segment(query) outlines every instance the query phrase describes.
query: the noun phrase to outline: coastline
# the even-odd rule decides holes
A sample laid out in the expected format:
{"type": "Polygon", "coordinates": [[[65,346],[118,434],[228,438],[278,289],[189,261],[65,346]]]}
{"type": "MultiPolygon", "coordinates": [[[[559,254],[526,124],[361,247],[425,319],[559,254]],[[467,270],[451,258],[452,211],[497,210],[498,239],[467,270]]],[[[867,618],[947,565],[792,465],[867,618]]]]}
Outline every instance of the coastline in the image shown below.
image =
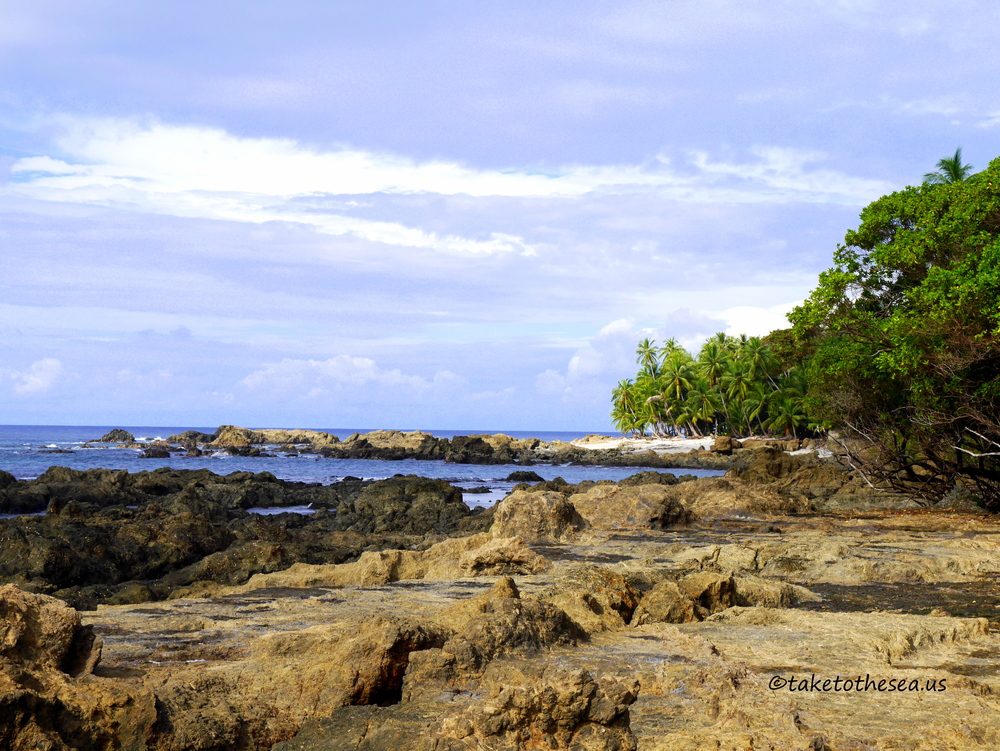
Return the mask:
{"type": "Polygon", "coordinates": [[[0,603],[23,634],[13,649],[0,646],[0,685],[27,697],[0,724],[12,748],[71,748],[71,742],[139,749],[244,748],[250,751],[316,751],[344,746],[403,751],[474,747],[528,751],[527,736],[550,748],[662,751],[706,747],[842,748],[875,738],[885,746],[919,748],[925,731],[915,719],[934,712],[937,737],[955,737],[964,726],[986,739],[991,729],[969,713],[1000,714],[999,636],[1000,588],[992,585],[1000,550],[996,518],[969,511],[920,509],[906,499],[882,497],[814,451],[786,441],[588,437],[569,442],[478,435],[446,439],[417,432],[378,431],[336,440],[287,431],[254,431],[230,426],[198,440],[161,445],[170,459],[137,459],[143,448],[82,449],[75,457],[131,456],[141,471],[52,468],[34,481],[0,476],[0,498],[44,505],[43,515],[0,520],[0,603]],[[408,474],[373,481],[346,477],[326,484],[283,481],[267,469],[283,461],[330,467],[377,461],[395,467],[519,473],[496,506],[470,510],[454,482],[408,474]],[[605,471],[594,465],[450,463],[444,459],[496,459],[498,455],[669,463],[726,461],[731,469],[705,477],[621,467],[622,479],[561,480],[554,473],[605,471]],[[859,674],[881,680],[934,681],[935,690],[910,695],[775,693],[773,681],[814,674],[824,678],[859,674]],[[262,447],[277,455],[252,459],[259,471],[215,474],[186,462],[212,461],[224,468],[262,447]],[[391,460],[326,458],[323,451],[408,457],[391,460]],[[194,449],[216,453],[219,459],[183,458],[194,449]],[[65,737],[63,716],[73,721],[74,738],[65,737]],[[808,718],[805,732],[790,717],[808,718]]]}

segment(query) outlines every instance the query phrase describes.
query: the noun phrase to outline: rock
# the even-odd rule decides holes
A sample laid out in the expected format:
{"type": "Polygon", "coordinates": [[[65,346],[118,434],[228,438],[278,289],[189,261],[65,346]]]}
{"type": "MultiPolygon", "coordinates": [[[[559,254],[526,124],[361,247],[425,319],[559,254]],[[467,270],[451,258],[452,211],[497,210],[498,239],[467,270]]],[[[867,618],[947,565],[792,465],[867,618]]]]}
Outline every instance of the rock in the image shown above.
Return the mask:
{"type": "Polygon", "coordinates": [[[410,700],[428,690],[440,690],[442,682],[452,685],[479,679],[482,669],[498,656],[534,653],[546,647],[576,644],[585,633],[560,609],[549,603],[530,598],[522,599],[512,579],[504,577],[486,592],[443,609],[435,618],[438,628],[452,632],[439,650],[430,649],[413,656],[406,678],[407,688],[405,696],[410,700]]]}
{"type": "Polygon", "coordinates": [[[91,673],[100,656],[101,642],[94,639],[91,627],[82,627],[79,613],[64,603],[54,598],[26,593],[14,585],[0,585],[0,660],[5,664],[16,664],[37,669],[57,669],[74,676],[91,673]]]}
{"type": "Polygon", "coordinates": [[[470,537],[447,539],[423,551],[400,550],[366,551],[357,561],[334,565],[321,565],[298,563],[273,573],[255,575],[239,589],[243,592],[269,588],[370,586],[415,579],[442,580],[459,577],[538,573],[548,569],[551,563],[527,548],[520,538],[494,538],[484,532],[470,537]]]}
{"type": "Polygon", "coordinates": [[[733,576],[734,588],[733,604],[740,606],[753,606],[773,608],[788,608],[806,602],[818,602],[824,599],[805,587],[752,575],[733,576]]]}
{"type": "Polygon", "coordinates": [[[781,487],[744,481],[728,476],[701,478],[668,488],[670,495],[692,514],[702,520],[718,517],[730,517],[735,512],[748,512],[756,514],[796,514],[807,513],[813,509],[812,501],[801,495],[784,492],[781,487]]]}
{"type": "Polygon", "coordinates": [[[591,488],[586,492],[570,495],[569,500],[590,527],[601,529],[637,528],[642,529],[665,529],[690,522],[694,516],[674,495],[668,486],[662,485],[647,484],[638,486],[598,485],[591,488]]]}
{"type": "Polygon", "coordinates": [[[716,437],[710,450],[714,453],[726,455],[731,455],[733,450],[744,447],[741,442],[729,436],[720,435],[716,437]]]}
{"type": "Polygon", "coordinates": [[[113,429],[95,441],[102,443],[131,444],[135,444],[136,442],[134,435],[122,429],[113,429]]]}
{"type": "Polygon", "coordinates": [[[169,443],[187,446],[195,446],[212,442],[216,435],[204,433],[196,430],[187,430],[179,434],[171,435],[166,439],[169,443]]]}
{"type": "Polygon", "coordinates": [[[634,625],[638,626],[650,623],[687,623],[699,620],[693,599],[689,592],[682,590],[675,581],[666,581],[658,584],[649,592],[645,594],[635,612],[633,620],[634,625]]]}
{"type": "Polygon", "coordinates": [[[524,541],[519,537],[491,539],[481,546],[463,553],[459,560],[459,567],[466,576],[520,575],[541,573],[551,567],[550,562],[525,546],[524,541]]]}
{"type": "Polygon", "coordinates": [[[520,537],[527,542],[556,542],[575,538],[581,530],[586,529],[587,523],[562,493],[548,491],[534,492],[515,490],[497,505],[491,532],[495,537],[520,537]]]}
{"type": "Polygon", "coordinates": [[[498,457],[493,446],[488,443],[484,436],[457,436],[452,438],[445,460],[453,463],[474,464],[494,464],[507,463],[512,457],[507,456],[498,457]]]}
{"type": "Polygon", "coordinates": [[[0,589],[0,747],[17,751],[32,749],[111,748],[141,748],[156,716],[153,700],[149,691],[141,687],[112,684],[91,675],[101,656],[101,640],[94,637],[92,625],[82,626],[79,614],[62,602],[49,597],[27,593],[12,585],[2,585],[0,589]]]}
{"type": "Polygon", "coordinates": [[[710,615],[728,608],[734,605],[736,600],[736,587],[732,575],[727,575],[710,572],[699,572],[681,578],[677,583],[681,591],[686,593],[694,600],[696,612],[701,620],[710,615]]]}
{"type": "MultiPolygon", "coordinates": [[[[630,476],[614,484],[620,487],[629,487],[645,485],[675,485],[683,480],[671,473],[655,471],[643,471],[630,476]]],[[[695,476],[689,475],[683,475],[682,478],[692,478],[695,476]]]]}
{"type": "Polygon", "coordinates": [[[634,612],[640,601],[640,594],[619,574],[608,569],[594,566],[578,567],[547,590],[543,600],[560,608],[583,630],[589,634],[622,629],[631,622],[634,612]]]}
{"type": "Polygon", "coordinates": [[[462,500],[462,491],[443,480],[428,479],[412,475],[398,475],[387,480],[379,481],[365,487],[356,499],[341,502],[337,510],[337,523],[340,528],[367,534],[390,530],[411,533],[445,532],[453,528],[471,512],[462,500]]]}
{"type": "Polygon", "coordinates": [[[13,485],[17,482],[16,477],[12,474],[6,471],[0,470],[0,490],[3,490],[13,485]]]}
{"type": "Polygon", "coordinates": [[[636,626],[651,623],[689,623],[703,620],[714,614],[735,606],[755,606],[779,608],[791,607],[802,602],[822,601],[821,597],[803,587],[750,575],[733,576],[710,572],[702,572],[684,577],[678,581],[666,581],[658,583],[642,599],[635,612],[633,622],[636,626]]]}
{"type": "Polygon", "coordinates": [[[533,471],[520,470],[510,473],[505,479],[506,481],[513,482],[541,482],[545,479],[533,471]]]}
{"type": "Polygon", "coordinates": [[[249,448],[251,444],[250,436],[251,432],[247,429],[229,425],[224,425],[219,427],[213,437],[213,440],[207,445],[211,448],[229,449],[234,448],[249,448]]]}
{"type": "Polygon", "coordinates": [[[498,665],[484,677],[482,689],[485,696],[472,707],[445,715],[440,721],[440,741],[436,748],[475,748],[517,751],[531,751],[545,749],[572,749],[576,751],[635,751],[637,743],[630,729],[629,707],[634,703],[639,692],[638,681],[607,677],[595,680],[589,671],[554,667],[520,671],[498,665]]]}
{"type": "Polygon", "coordinates": [[[398,460],[404,459],[433,460],[444,459],[448,450],[448,439],[440,439],[430,434],[419,431],[406,432],[386,430],[372,432],[365,434],[352,434],[348,439],[335,445],[318,447],[320,452],[325,457],[340,458],[398,460]]]}
{"type": "Polygon", "coordinates": [[[151,446],[139,454],[139,458],[166,459],[170,459],[170,451],[166,448],[155,446],[151,446]]]}

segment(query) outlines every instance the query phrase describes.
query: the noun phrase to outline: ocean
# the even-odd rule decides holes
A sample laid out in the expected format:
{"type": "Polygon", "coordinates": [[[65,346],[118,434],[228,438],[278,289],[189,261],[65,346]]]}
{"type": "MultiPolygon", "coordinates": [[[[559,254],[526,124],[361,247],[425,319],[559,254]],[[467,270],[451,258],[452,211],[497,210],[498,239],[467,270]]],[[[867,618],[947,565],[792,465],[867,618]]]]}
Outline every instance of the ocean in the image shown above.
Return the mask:
{"type": "MultiPolygon", "coordinates": [[[[505,480],[512,472],[527,469],[519,465],[471,465],[448,463],[442,461],[337,459],[286,455],[279,451],[275,457],[239,457],[221,453],[203,457],[172,456],[168,459],[140,459],[138,449],[100,448],[83,448],[84,443],[98,439],[115,427],[119,427],[131,433],[139,440],[163,439],[189,429],[213,434],[217,427],[176,426],[19,426],[0,426],[0,469],[9,472],[19,479],[35,479],[53,465],[80,470],[95,468],[121,469],[136,472],[164,467],[183,469],[206,468],[220,475],[239,471],[268,472],[283,480],[329,484],[350,476],[366,479],[384,479],[397,474],[414,474],[430,478],[443,479],[465,489],[487,487],[489,492],[463,493],[466,503],[471,506],[488,506],[503,498],[516,483],[505,480]],[[73,453],[45,453],[54,450],[69,451],[73,453]]],[[[559,477],[573,484],[586,480],[620,480],[645,469],[638,467],[610,467],[537,464],[527,468],[547,480],[559,477]]],[[[583,432],[466,430],[462,431],[433,431],[438,437],[502,432],[516,438],[535,437],[545,441],[570,441],[588,435],[583,432]]],[[[356,432],[368,432],[373,429],[319,429],[343,439],[356,432]]],[[[675,473],[708,476],[723,474],[715,470],[678,469],[675,473]]]]}

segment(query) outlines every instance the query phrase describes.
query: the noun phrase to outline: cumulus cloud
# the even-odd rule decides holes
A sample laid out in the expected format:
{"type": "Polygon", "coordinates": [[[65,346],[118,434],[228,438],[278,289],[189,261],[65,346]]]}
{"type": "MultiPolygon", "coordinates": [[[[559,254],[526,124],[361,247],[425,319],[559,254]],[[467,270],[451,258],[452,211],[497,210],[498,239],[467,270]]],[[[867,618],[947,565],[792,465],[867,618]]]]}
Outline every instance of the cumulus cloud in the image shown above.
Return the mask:
{"type": "Polygon", "coordinates": [[[28,396],[38,394],[48,391],[55,385],[64,372],[63,364],[60,360],[53,358],[44,358],[33,362],[25,371],[10,370],[6,372],[13,385],[13,390],[16,394],[28,396]]]}
{"type": "Polygon", "coordinates": [[[725,319],[728,325],[725,329],[726,333],[733,335],[763,336],[773,331],[786,328],[790,325],[787,319],[787,314],[802,301],[797,301],[768,307],[739,306],[727,309],[720,313],[721,317],[725,319]]]}

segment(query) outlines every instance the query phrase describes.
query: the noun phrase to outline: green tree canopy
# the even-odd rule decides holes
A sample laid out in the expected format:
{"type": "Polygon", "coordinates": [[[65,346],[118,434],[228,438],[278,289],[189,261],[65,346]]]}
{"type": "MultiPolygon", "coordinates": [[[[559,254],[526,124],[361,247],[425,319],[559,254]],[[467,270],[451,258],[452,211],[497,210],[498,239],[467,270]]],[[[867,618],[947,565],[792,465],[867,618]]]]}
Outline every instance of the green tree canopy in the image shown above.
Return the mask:
{"type": "Polygon", "coordinates": [[[859,228],[848,233],[834,255],[834,267],[820,275],[819,284],[805,303],[790,315],[797,349],[808,354],[809,412],[843,428],[854,441],[849,456],[873,484],[906,492],[934,502],[959,484],[976,486],[987,506],[1000,510],[1000,233],[1000,158],[984,171],[970,177],[958,151],[951,165],[953,179],[931,180],[878,199],[863,211],[859,228]]]}

